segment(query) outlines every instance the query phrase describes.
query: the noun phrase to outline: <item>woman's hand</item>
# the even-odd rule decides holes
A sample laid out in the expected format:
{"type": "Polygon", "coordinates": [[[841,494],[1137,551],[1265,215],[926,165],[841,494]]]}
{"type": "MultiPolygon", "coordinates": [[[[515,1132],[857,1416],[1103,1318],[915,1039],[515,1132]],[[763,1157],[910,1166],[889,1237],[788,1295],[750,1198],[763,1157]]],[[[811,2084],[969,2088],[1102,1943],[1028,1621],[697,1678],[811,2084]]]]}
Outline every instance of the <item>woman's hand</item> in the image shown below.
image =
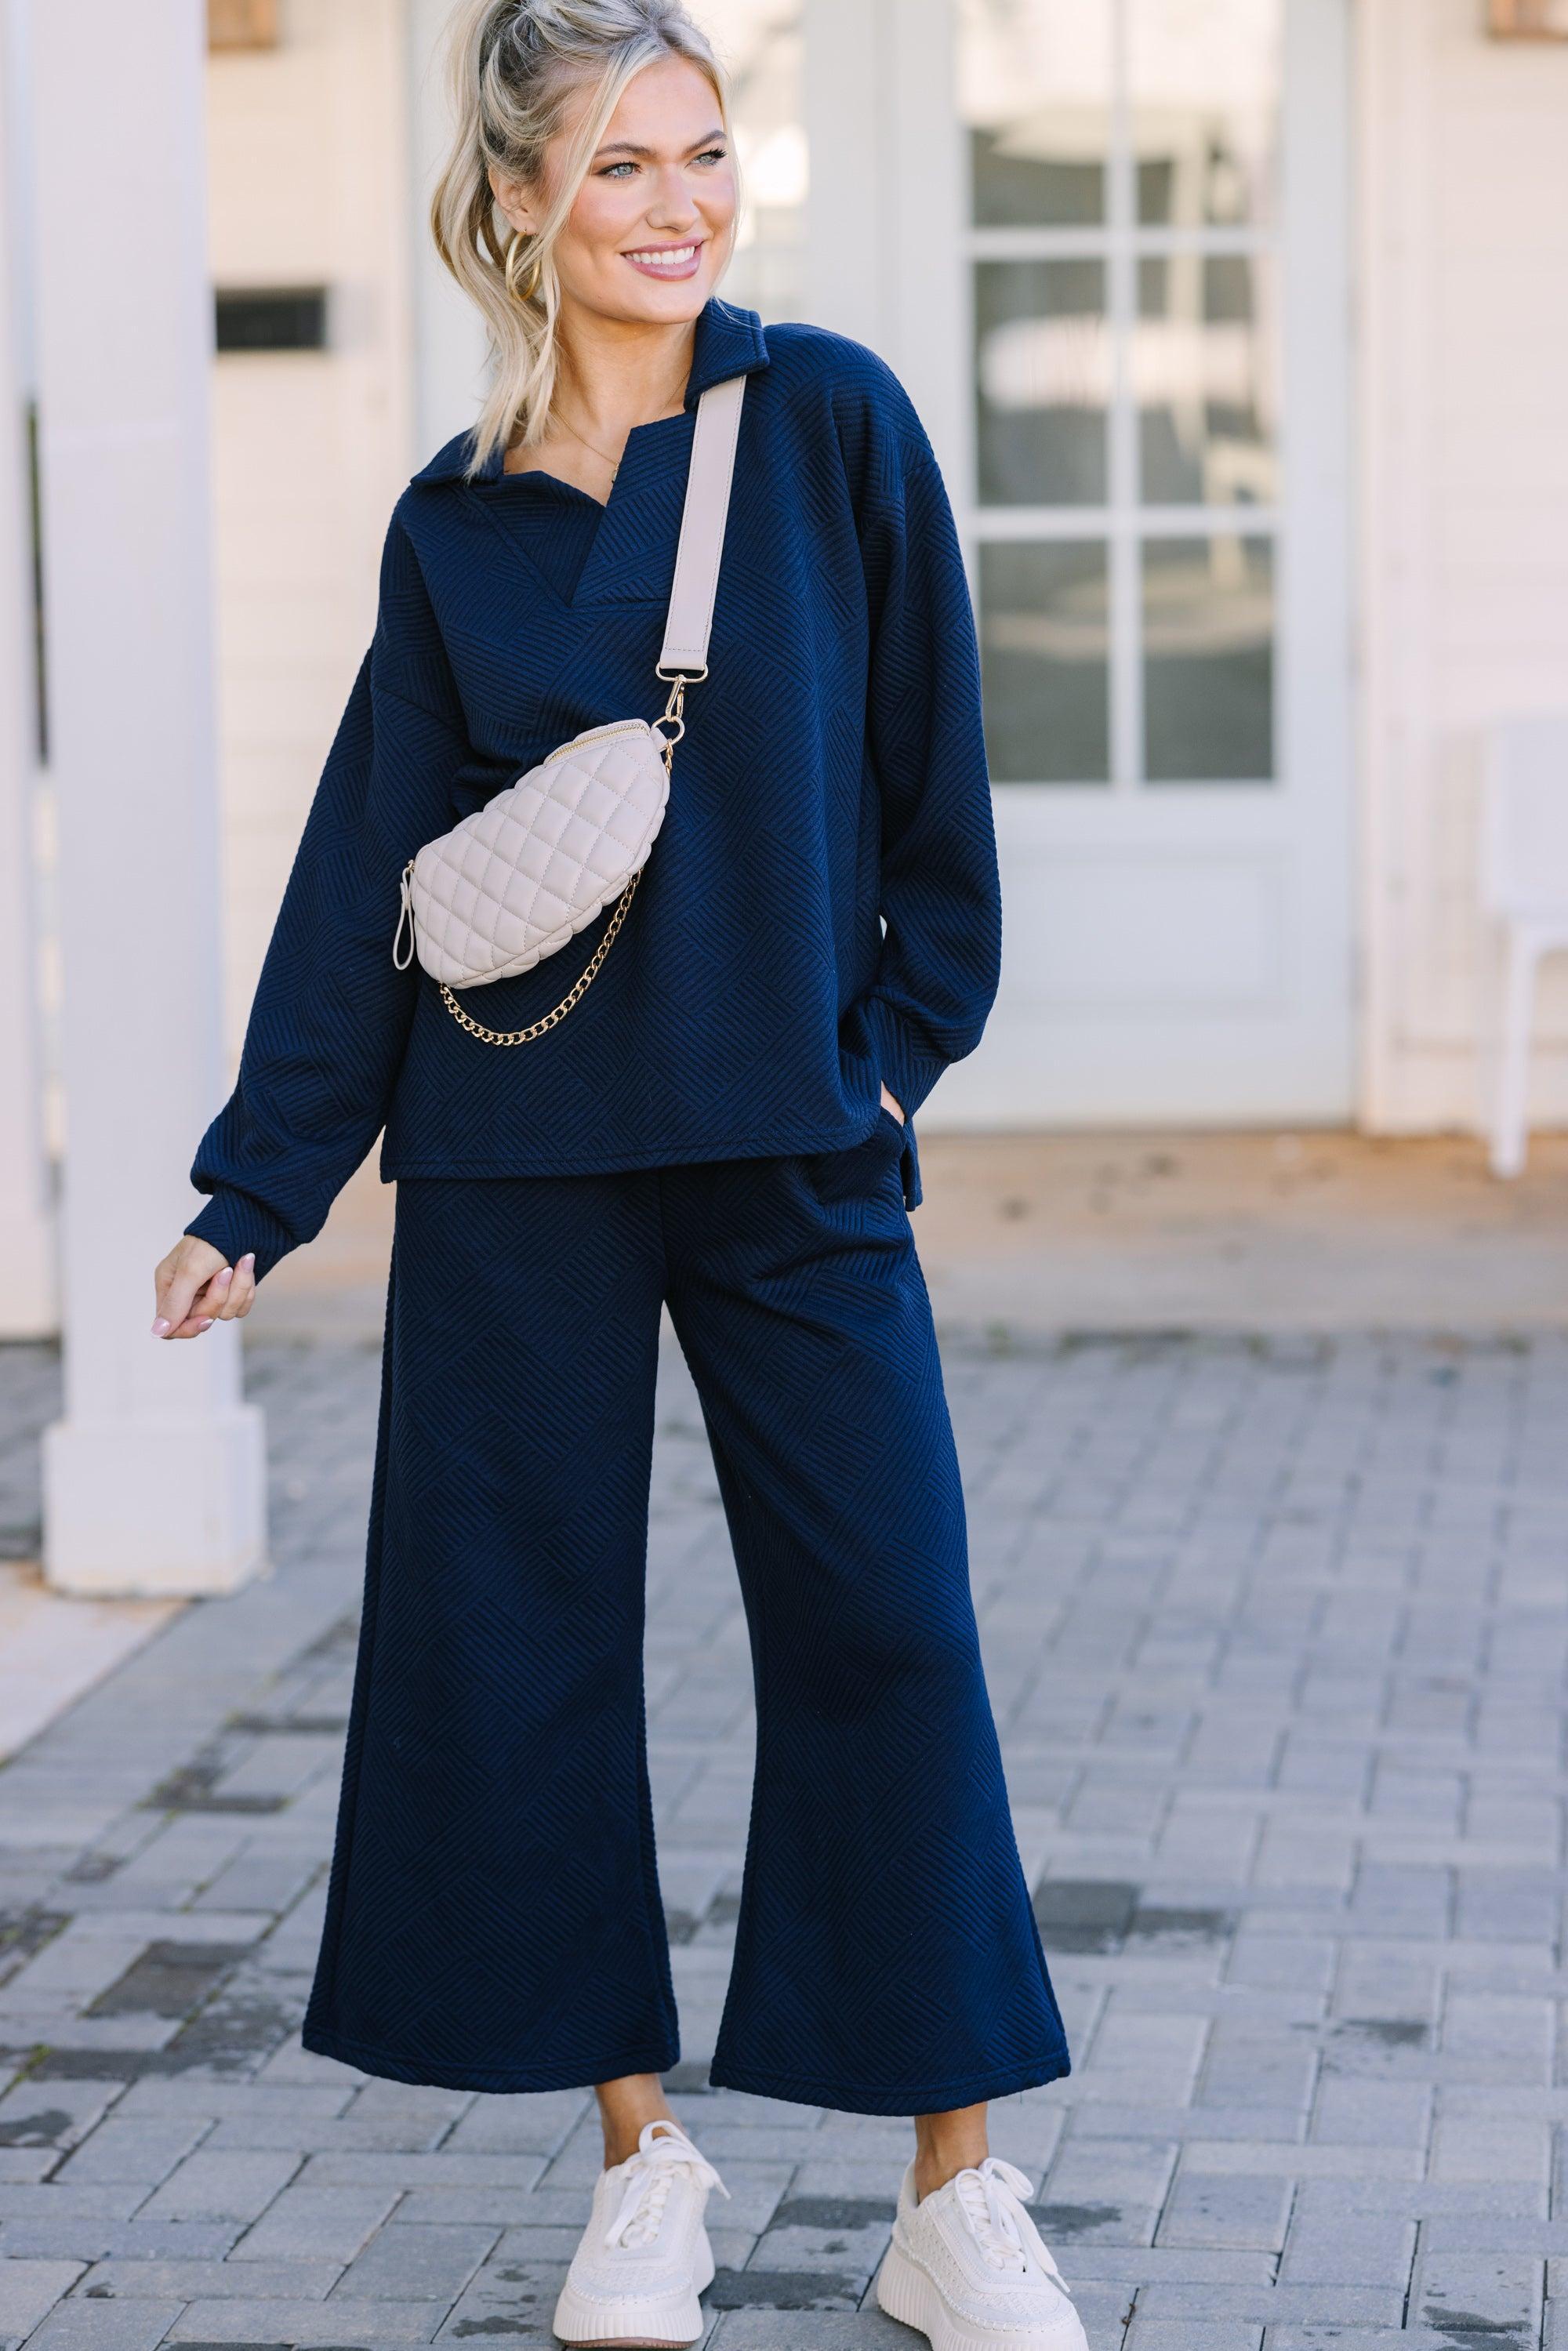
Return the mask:
{"type": "Polygon", "coordinates": [[[158,1339],[190,1339],[203,1334],[215,1321],[244,1318],[256,1296],[255,1253],[246,1254],[232,1270],[216,1248],[195,1236],[184,1235],[155,1270],[156,1316],[151,1332],[158,1339]]]}
{"type": "Polygon", "coordinates": [[[881,1105],[888,1110],[902,1126],[905,1122],[904,1113],[900,1104],[884,1083],[881,1088],[881,1105]]]}

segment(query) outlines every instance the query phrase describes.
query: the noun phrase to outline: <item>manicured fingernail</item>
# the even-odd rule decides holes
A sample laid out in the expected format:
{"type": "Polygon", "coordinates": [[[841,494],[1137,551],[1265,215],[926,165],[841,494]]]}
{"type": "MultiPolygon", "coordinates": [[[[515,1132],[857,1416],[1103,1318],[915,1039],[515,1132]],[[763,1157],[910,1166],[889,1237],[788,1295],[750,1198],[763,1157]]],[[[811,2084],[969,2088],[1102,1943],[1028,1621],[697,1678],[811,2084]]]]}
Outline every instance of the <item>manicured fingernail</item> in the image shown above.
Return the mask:
{"type": "Polygon", "coordinates": [[[220,1286],[226,1286],[233,1279],[233,1268],[223,1268],[215,1278],[216,1284],[220,1286]]]}
{"type": "Polygon", "coordinates": [[[256,1259],[254,1252],[247,1252],[239,1261],[241,1269],[248,1270],[254,1268],[256,1259]]]}
{"type": "Polygon", "coordinates": [[[203,1331],[212,1326],[215,1318],[211,1317],[198,1318],[197,1329],[203,1331]]]}
{"type": "Polygon", "coordinates": [[[167,1333],[171,1326],[167,1319],[161,1318],[154,1320],[151,1327],[152,1336],[162,1337],[167,1333]]]}

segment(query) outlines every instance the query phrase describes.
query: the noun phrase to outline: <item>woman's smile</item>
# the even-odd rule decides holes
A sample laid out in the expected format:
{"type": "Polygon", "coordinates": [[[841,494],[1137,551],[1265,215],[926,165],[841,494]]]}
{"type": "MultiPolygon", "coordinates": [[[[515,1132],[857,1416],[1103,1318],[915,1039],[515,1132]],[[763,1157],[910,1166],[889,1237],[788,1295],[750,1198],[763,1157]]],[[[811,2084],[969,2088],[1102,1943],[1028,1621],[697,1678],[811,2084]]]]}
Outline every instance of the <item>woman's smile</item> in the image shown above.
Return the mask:
{"type": "Polygon", "coordinates": [[[660,279],[677,280],[695,277],[700,266],[701,250],[706,238],[674,243],[646,245],[626,252],[623,256],[643,275],[660,279]]]}

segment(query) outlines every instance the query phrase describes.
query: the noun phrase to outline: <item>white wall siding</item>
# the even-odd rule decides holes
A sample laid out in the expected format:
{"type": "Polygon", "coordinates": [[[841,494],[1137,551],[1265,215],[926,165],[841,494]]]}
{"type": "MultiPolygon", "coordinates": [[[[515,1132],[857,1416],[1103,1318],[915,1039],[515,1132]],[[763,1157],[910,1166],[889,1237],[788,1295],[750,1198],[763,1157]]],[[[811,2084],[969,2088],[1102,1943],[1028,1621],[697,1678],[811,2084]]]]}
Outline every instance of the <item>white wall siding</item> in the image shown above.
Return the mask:
{"type": "MultiPolygon", "coordinates": [[[[1485,41],[1478,0],[1360,0],[1363,762],[1365,992],[1363,1116],[1374,1129],[1397,1131],[1475,1123],[1479,1109],[1492,949],[1475,906],[1479,739],[1492,719],[1568,705],[1568,50],[1485,41]]],[[[1548,970],[1531,1104],[1537,1121],[1568,1120],[1568,968],[1548,970]]]]}
{"type": "Polygon", "coordinates": [[[331,290],[327,352],[223,356],[215,364],[214,416],[221,709],[226,883],[226,1029],[236,1050],[259,966],[318,774],[373,625],[379,552],[390,508],[412,469],[406,39],[402,0],[286,0],[282,44],[275,53],[220,55],[208,67],[213,277],[224,287],[325,284],[331,290]]]}

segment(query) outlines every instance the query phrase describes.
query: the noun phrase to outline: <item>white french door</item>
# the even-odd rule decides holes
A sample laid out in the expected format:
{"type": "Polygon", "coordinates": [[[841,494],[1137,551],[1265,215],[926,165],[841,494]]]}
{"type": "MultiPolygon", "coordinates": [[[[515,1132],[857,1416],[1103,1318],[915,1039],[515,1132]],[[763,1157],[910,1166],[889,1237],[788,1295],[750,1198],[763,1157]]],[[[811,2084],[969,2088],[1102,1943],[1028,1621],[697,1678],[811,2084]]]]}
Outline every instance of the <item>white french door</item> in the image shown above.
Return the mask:
{"type": "Polygon", "coordinates": [[[932,1112],[951,1123],[1336,1120],[1353,1102],[1347,406],[1345,0],[899,0],[882,20],[896,112],[898,301],[886,340],[938,438],[973,569],[1004,890],[1004,984],[983,1048],[946,1078],[932,1112]]]}

